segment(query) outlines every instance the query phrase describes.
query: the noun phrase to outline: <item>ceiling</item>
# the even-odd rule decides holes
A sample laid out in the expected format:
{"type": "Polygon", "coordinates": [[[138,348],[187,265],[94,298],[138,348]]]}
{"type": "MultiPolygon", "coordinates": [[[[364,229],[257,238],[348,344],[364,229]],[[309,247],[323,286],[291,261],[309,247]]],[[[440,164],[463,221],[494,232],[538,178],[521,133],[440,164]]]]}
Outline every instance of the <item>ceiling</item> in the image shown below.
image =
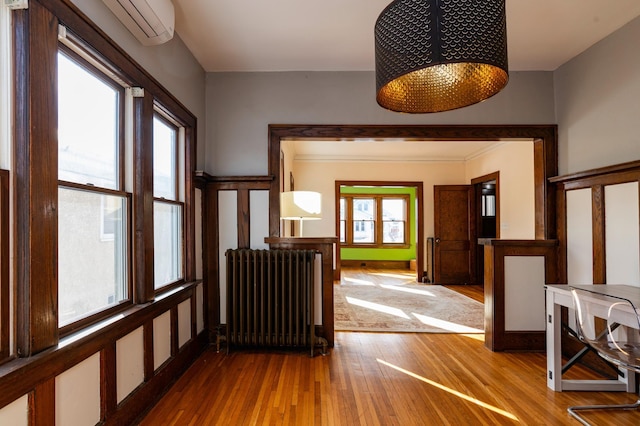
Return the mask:
{"type": "MultiPolygon", "coordinates": [[[[378,16],[391,0],[273,0],[267,1],[245,0],[173,0],[176,12],[176,31],[206,72],[318,71],[374,71],[374,52],[373,29],[378,16]]],[[[509,66],[511,71],[552,71],[636,17],[640,15],[640,0],[506,0],[509,66]]],[[[383,161],[458,161],[472,158],[493,147],[490,142],[449,142],[443,143],[414,141],[399,148],[398,141],[361,141],[349,143],[342,141],[315,141],[293,142],[296,158],[323,161],[358,160],[383,161]]]]}
{"type": "MultiPolygon", "coordinates": [[[[391,0],[271,0],[267,1],[245,0],[173,0],[176,12],[176,31],[206,72],[227,71],[364,71],[374,69],[374,53],[373,30],[376,18],[391,0]]],[[[509,67],[512,71],[554,70],[631,20],[640,15],[640,0],[506,0],[509,67]]]]}

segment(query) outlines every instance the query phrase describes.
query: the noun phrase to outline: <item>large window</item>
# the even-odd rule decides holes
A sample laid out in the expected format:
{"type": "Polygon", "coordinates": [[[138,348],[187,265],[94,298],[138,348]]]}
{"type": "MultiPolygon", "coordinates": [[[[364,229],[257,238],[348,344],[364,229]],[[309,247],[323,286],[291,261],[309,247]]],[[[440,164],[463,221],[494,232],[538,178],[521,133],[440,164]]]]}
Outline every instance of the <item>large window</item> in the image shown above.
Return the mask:
{"type": "Polygon", "coordinates": [[[101,313],[130,299],[128,250],[130,195],[124,191],[124,143],[123,139],[124,89],[79,54],[62,45],[58,54],[58,220],[59,326],[63,327],[82,319],[101,313]]]}
{"type": "Polygon", "coordinates": [[[399,194],[387,195],[379,194],[345,195],[340,197],[340,240],[343,246],[362,247],[405,247],[409,245],[410,216],[409,211],[409,195],[399,194]]]}
{"type": "Polygon", "coordinates": [[[158,112],[154,115],[153,138],[153,182],[154,204],[154,285],[156,289],[178,282],[184,278],[183,267],[183,215],[184,205],[182,201],[184,192],[183,185],[183,145],[181,129],[167,117],[158,112]]]}

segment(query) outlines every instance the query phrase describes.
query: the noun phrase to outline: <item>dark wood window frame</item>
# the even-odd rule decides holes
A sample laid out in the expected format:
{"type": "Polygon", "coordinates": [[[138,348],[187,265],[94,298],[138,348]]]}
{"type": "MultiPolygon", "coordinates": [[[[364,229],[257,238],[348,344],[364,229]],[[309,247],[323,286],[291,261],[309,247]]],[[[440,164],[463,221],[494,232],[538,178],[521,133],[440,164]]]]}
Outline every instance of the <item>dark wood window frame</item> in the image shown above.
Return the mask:
{"type": "Polygon", "coordinates": [[[345,241],[340,243],[341,247],[350,248],[387,248],[392,249],[405,248],[409,248],[410,230],[413,225],[411,220],[410,195],[406,194],[382,194],[372,193],[370,194],[341,194],[340,198],[345,200],[346,214],[345,225],[346,237],[345,241]],[[383,243],[383,232],[384,222],[382,216],[382,204],[384,199],[401,199],[405,202],[404,236],[402,243],[383,243]],[[374,243],[353,243],[353,226],[355,221],[353,217],[353,200],[358,198],[373,199],[375,204],[374,209],[375,213],[374,224],[374,243]]]}
{"type": "Polygon", "coordinates": [[[182,240],[179,245],[181,252],[181,277],[175,281],[162,284],[154,290],[156,295],[181,285],[185,282],[185,273],[184,269],[185,255],[184,251],[185,223],[184,217],[185,209],[185,202],[180,200],[181,188],[183,184],[180,177],[187,174],[181,172],[183,165],[180,164],[180,159],[185,157],[180,151],[181,147],[179,131],[181,127],[185,127],[173,113],[167,108],[156,104],[156,110],[153,115],[164,124],[172,128],[175,132],[175,162],[173,165],[175,179],[174,186],[175,199],[169,199],[162,197],[154,197],[154,203],[160,203],[170,205],[179,206],[181,210],[181,221],[180,226],[182,230],[182,240]]]}
{"type": "MultiPolygon", "coordinates": [[[[126,200],[125,221],[126,219],[124,247],[126,251],[125,266],[125,284],[127,297],[115,304],[99,311],[82,317],[60,327],[60,335],[64,336],[72,332],[122,311],[131,305],[133,299],[132,295],[133,291],[131,276],[131,220],[132,200],[131,193],[124,191],[125,183],[125,136],[124,132],[125,124],[125,89],[101,70],[94,66],[81,55],[77,53],[67,45],[59,42],[59,51],[92,76],[113,89],[118,93],[117,106],[117,112],[118,122],[116,147],[117,157],[116,165],[117,169],[115,188],[111,189],[90,184],[58,180],[58,188],[84,191],[94,194],[99,194],[120,197],[126,200]]],[[[79,43],[77,47],[102,64],[107,68],[114,68],[109,64],[104,62],[96,52],[92,52],[90,48],[79,43]]],[[[68,37],[74,42],[74,37],[68,37]]]]}
{"type": "Polygon", "coordinates": [[[184,240],[184,274],[186,283],[195,281],[195,225],[193,172],[195,164],[195,140],[196,118],[146,71],[90,21],[69,0],[31,0],[29,9],[14,11],[13,16],[15,123],[14,143],[15,147],[16,225],[16,304],[22,308],[16,312],[16,348],[19,356],[27,357],[56,345],[60,337],[56,310],[57,302],[57,192],[58,188],[57,153],[57,88],[50,81],[57,81],[58,24],[62,24],[78,39],[94,50],[118,71],[118,75],[128,86],[144,88],[144,93],[133,101],[134,128],[132,214],[132,271],[134,304],[154,302],[153,273],[153,203],[152,122],[155,104],[161,105],[185,125],[184,240]]]}

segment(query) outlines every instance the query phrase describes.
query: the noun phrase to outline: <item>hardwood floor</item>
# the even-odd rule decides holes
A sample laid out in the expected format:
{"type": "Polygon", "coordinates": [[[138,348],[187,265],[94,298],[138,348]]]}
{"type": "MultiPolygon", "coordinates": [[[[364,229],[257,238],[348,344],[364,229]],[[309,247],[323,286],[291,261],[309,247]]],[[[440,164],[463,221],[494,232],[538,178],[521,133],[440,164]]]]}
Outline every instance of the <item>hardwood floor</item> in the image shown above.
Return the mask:
{"type": "MultiPolygon", "coordinates": [[[[543,353],[494,353],[485,348],[479,337],[451,334],[391,334],[340,332],[336,334],[336,344],[329,355],[310,358],[305,354],[297,353],[236,351],[228,355],[208,349],[178,381],[142,421],[142,425],[478,425],[568,425],[579,424],[566,413],[566,407],[573,404],[628,403],[636,400],[635,395],[626,393],[574,392],[557,393],[547,389],[545,375],[546,361],[543,353]]],[[[597,424],[640,425],[640,412],[600,412],[586,415],[597,424]]]]}

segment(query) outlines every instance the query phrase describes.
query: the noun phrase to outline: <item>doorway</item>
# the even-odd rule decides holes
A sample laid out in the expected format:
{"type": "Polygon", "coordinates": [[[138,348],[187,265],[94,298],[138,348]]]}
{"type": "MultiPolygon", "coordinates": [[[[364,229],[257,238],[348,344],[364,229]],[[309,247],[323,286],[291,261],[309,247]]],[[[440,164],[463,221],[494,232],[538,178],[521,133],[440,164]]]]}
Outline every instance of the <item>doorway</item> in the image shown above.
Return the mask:
{"type": "MultiPolygon", "coordinates": [[[[471,183],[474,189],[474,194],[477,208],[475,214],[476,227],[478,240],[485,239],[495,239],[500,238],[500,172],[495,172],[472,179],[471,183]]],[[[475,242],[476,258],[476,271],[477,283],[484,287],[484,245],[477,241],[475,242]]]]}

